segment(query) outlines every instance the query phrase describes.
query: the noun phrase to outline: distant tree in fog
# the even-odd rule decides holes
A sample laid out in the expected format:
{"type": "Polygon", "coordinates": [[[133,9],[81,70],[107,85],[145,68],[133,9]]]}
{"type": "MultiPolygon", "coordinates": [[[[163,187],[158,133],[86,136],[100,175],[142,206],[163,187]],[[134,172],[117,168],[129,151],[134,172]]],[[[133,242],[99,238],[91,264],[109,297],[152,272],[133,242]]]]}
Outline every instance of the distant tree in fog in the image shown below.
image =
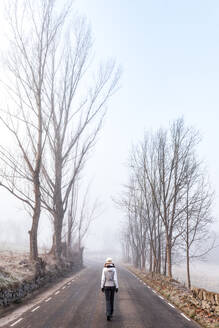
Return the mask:
{"type": "MultiPolygon", "coordinates": [[[[66,221],[67,221],[67,231],[66,235],[67,245],[67,250],[70,255],[72,251],[76,251],[82,254],[84,247],[84,240],[88,233],[90,227],[92,223],[96,220],[100,213],[101,205],[96,199],[90,206],[89,194],[89,190],[90,186],[88,186],[83,195],[79,198],[79,180],[74,185],[68,206],[68,213],[66,221]]],[[[83,263],[80,264],[83,265],[83,263]]]]}
{"type": "MultiPolygon", "coordinates": [[[[124,232],[123,242],[129,243],[132,250],[132,254],[133,261],[136,266],[141,266],[141,257],[139,240],[144,247],[144,251],[149,262],[149,269],[153,272],[161,272],[161,266],[165,275],[167,267],[169,277],[172,277],[172,252],[177,250],[178,245],[183,245],[187,255],[187,261],[188,283],[190,287],[189,263],[191,256],[191,251],[197,249],[198,242],[208,235],[209,227],[212,222],[210,211],[212,203],[212,197],[202,169],[202,165],[198,161],[196,151],[197,146],[199,142],[199,134],[194,128],[186,127],[183,119],[178,119],[172,123],[169,129],[161,129],[155,133],[149,133],[145,135],[144,141],[135,146],[132,151],[129,162],[131,179],[134,183],[128,185],[124,194],[120,202],[120,206],[126,210],[127,220],[127,228],[124,232]],[[129,232],[131,238],[127,238],[127,231],[129,232]]],[[[128,245],[124,248],[128,249],[128,245]]]]}
{"type": "Polygon", "coordinates": [[[191,288],[190,262],[192,258],[198,259],[204,257],[212,249],[214,245],[214,241],[211,236],[209,230],[210,225],[213,223],[213,218],[211,214],[212,200],[212,193],[210,190],[209,184],[206,180],[204,174],[200,170],[199,165],[194,159],[194,162],[187,180],[186,188],[185,207],[185,211],[181,225],[182,225],[180,230],[182,231],[181,237],[183,241],[183,247],[186,253],[186,259],[187,281],[188,287],[191,288]]]}

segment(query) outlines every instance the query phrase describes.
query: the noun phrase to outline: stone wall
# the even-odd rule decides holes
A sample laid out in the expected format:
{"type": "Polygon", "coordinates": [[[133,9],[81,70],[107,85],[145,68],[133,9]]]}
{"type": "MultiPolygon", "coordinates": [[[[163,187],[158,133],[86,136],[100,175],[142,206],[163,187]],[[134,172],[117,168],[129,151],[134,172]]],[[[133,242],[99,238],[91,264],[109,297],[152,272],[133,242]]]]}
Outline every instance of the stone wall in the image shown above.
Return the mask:
{"type": "Polygon", "coordinates": [[[47,273],[46,273],[44,277],[42,277],[34,278],[28,281],[24,281],[20,283],[15,283],[10,286],[6,287],[1,287],[0,290],[0,306],[7,306],[12,303],[16,302],[20,302],[22,298],[23,298],[34,291],[45,285],[47,282],[51,282],[54,278],[53,274],[47,273]]]}
{"type": "Polygon", "coordinates": [[[203,309],[208,311],[211,312],[216,312],[218,315],[219,313],[219,295],[218,293],[210,292],[204,289],[200,288],[192,288],[192,291],[193,295],[195,298],[199,303],[203,309]]]}
{"type": "Polygon", "coordinates": [[[27,279],[20,282],[17,281],[13,283],[6,287],[4,286],[0,286],[0,308],[5,307],[13,303],[20,303],[23,298],[42,287],[49,283],[56,281],[59,277],[64,277],[69,274],[80,270],[80,268],[72,263],[65,264],[62,269],[56,267],[52,269],[54,270],[49,271],[45,269],[45,266],[40,265],[36,263],[35,269],[35,274],[27,279]],[[42,269],[43,266],[43,271],[42,269]]]}

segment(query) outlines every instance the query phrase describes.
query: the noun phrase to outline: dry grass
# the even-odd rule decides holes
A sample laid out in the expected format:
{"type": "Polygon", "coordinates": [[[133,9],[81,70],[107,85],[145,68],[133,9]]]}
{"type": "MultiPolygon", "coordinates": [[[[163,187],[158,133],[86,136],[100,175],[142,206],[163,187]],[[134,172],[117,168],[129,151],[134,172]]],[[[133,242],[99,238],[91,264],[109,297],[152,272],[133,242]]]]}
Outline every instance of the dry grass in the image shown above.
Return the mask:
{"type": "Polygon", "coordinates": [[[1,250],[0,253],[0,287],[7,287],[7,286],[20,281],[30,278],[33,274],[33,270],[28,260],[28,254],[23,252],[24,253],[12,251],[1,250]]]}
{"type": "MultiPolygon", "coordinates": [[[[9,286],[13,284],[21,282],[25,280],[31,280],[35,274],[35,268],[34,264],[29,262],[29,253],[26,251],[17,250],[11,251],[13,250],[7,250],[0,248],[0,288],[9,286]]],[[[43,260],[46,264],[46,270],[52,272],[56,272],[57,264],[53,255],[46,254],[46,250],[44,253],[38,254],[43,260]]]]}

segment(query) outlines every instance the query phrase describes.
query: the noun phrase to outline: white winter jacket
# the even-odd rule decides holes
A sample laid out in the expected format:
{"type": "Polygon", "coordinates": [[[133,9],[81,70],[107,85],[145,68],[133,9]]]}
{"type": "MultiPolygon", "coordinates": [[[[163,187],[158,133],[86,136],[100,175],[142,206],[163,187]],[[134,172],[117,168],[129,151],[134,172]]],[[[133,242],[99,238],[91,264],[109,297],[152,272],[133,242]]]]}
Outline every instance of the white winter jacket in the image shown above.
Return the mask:
{"type": "Polygon", "coordinates": [[[118,284],[117,273],[115,267],[104,267],[102,273],[101,284],[101,288],[106,287],[114,287],[118,288],[118,284]],[[111,279],[108,278],[110,277],[111,279]]]}

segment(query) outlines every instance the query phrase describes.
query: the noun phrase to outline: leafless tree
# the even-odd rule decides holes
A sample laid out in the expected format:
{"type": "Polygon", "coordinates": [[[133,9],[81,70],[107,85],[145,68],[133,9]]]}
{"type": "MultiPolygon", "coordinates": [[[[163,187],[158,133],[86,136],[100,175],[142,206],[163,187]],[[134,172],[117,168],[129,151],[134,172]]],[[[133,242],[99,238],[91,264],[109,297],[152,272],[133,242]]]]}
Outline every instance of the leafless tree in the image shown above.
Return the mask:
{"type": "Polygon", "coordinates": [[[47,81],[46,96],[49,106],[52,110],[51,124],[47,137],[48,141],[46,154],[43,159],[43,182],[41,191],[43,196],[43,202],[44,206],[53,216],[55,236],[54,240],[55,244],[55,255],[59,262],[61,255],[61,243],[63,222],[72,190],[76,181],[79,177],[86,161],[88,155],[95,143],[98,134],[102,126],[107,102],[114,93],[116,89],[120,74],[119,70],[117,70],[113,61],[109,61],[106,65],[101,65],[95,74],[91,74],[89,62],[90,61],[91,43],[90,29],[84,20],[77,20],[71,26],[71,33],[65,42],[61,50],[57,48],[59,44],[54,44],[53,50],[50,54],[51,58],[50,70],[47,77],[47,81]]]}
{"type": "Polygon", "coordinates": [[[121,204],[126,209],[127,217],[127,226],[130,236],[129,244],[132,250],[135,264],[138,265],[140,260],[139,241],[144,240],[144,249],[149,249],[149,270],[153,272],[161,272],[162,267],[165,274],[168,267],[168,276],[172,278],[172,253],[178,251],[183,239],[187,256],[187,263],[188,281],[190,280],[189,267],[189,262],[194,253],[197,249],[196,245],[208,235],[209,227],[212,222],[212,218],[210,214],[212,199],[201,165],[198,161],[196,150],[200,138],[198,133],[194,128],[186,127],[183,119],[178,119],[172,123],[169,129],[162,129],[155,133],[146,134],[143,142],[133,148],[129,161],[131,178],[134,183],[129,184],[129,193],[124,193],[122,199],[121,204]],[[142,221],[147,228],[146,235],[142,233],[142,221]]]}
{"type": "MultiPolygon", "coordinates": [[[[160,217],[163,223],[165,231],[168,272],[168,276],[172,278],[172,249],[177,239],[181,233],[176,229],[180,222],[184,208],[183,200],[185,195],[185,190],[188,162],[194,151],[194,148],[197,144],[197,136],[196,131],[190,128],[186,128],[182,119],[179,119],[173,123],[169,131],[160,130],[155,137],[153,144],[155,151],[153,149],[153,161],[149,160],[145,155],[143,162],[144,171],[150,186],[150,189],[160,217]]],[[[143,147],[147,146],[147,143],[143,143],[143,147]]],[[[145,149],[142,153],[146,153],[145,149]]]]}
{"type": "Polygon", "coordinates": [[[77,241],[78,247],[80,250],[83,245],[83,241],[87,234],[91,224],[94,220],[96,220],[99,215],[98,212],[100,207],[97,201],[96,200],[90,208],[88,198],[89,197],[88,190],[87,190],[83,198],[83,201],[81,205],[78,217],[77,224],[77,241]]]}
{"type": "Polygon", "coordinates": [[[181,237],[183,241],[184,247],[186,254],[186,259],[187,281],[188,287],[191,288],[190,262],[194,257],[195,259],[204,257],[211,250],[214,245],[214,240],[210,234],[209,227],[213,223],[213,218],[211,214],[212,200],[213,195],[210,191],[209,183],[206,180],[204,174],[200,171],[198,163],[194,160],[193,166],[191,168],[188,175],[186,187],[185,207],[185,211],[184,220],[180,223],[183,225],[180,230],[182,231],[181,237]]]}
{"type": "Polygon", "coordinates": [[[79,196],[79,186],[78,188],[79,181],[76,182],[78,183],[74,186],[75,188],[68,206],[70,210],[69,209],[68,224],[68,229],[67,233],[68,237],[67,241],[67,246],[70,254],[74,251],[80,254],[80,261],[81,261],[80,265],[83,266],[83,259],[84,241],[88,234],[89,229],[92,223],[99,217],[101,209],[101,204],[97,200],[93,201],[91,206],[89,198],[90,184],[87,188],[84,193],[82,192],[80,193],[84,195],[79,196]]]}
{"type": "Polygon", "coordinates": [[[22,1],[16,0],[8,3],[7,14],[10,30],[8,32],[10,40],[10,50],[6,60],[8,70],[5,73],[9,79],[2,81],[2,82],[7,91],[7,94],[10,99],[8,106],[8,110],[2,109],[1,121],[12,137],[14,147],[0,147],[0,155],[2,166],[0,184],[13,195],[24,203],[29,209],[32,219],[32,226],[29,232],[30,236],[30,260],[36,260],[38,256],[37,241],[37,234],[41,208],[40,178],[42,158],[52,108],[48,106],[45,91],[47,87],[46,83],[47,70],[53,45],[66,17],[69,7],[65,7],[61,14],[54,17],[54,11],[55,1],[51,0],[41,0],[36,3],[30,0],[22,1]]]}
{"type": "Polygon", "coordinates": [[[18,154],[5,148],[1,147],[1,156],[4,167],[2,174],[1,185],[31,208],[33,221],[30,233],[30,256],[33,260],[38,257],[37,244],[37,229],[42,205],[53,217],[55,236],[54,240],[56,257],[60,260],[62,226],[72,188],[84,165],[89,152],[94,145],[97,135],[101,128],[105,112],[107,102],[115,91],[120,74],[112,60],[101,66],[95,75],[90,69],[92,40],[89,27],[83,19],[75,18],[70,20],[71,6],[72,1],[66,2],[60,10],[56,0],[41,0],[37,2],[30,0],[14,0],[13,5],[9,4],[9,20],[12,33],[11,51],[8,57],[8,66],[10,74],[10,83],[4,83],[11,96],[8,110],[0,120],[16,140],[18,154]]]}
{"type": "Polygon", "coordinates": [[[131,247],[130,238],[129,229],[128,225],[124,225],[122,228],[121,233],[121,239],[122,253],[123,259],[126,263],[130,263],[131,261],[131,247]]]}
{"type": "Polygon", "coordinates": [[[125,250],[130,248],[132,255],[133,262],[136,267],[145,268],[146,262],[147,235],[148,229],[148,225],[147,221],[143,195],[142,191],[139,187],[135,176],[133,174],[130,179],[130,183],[126,187],[126,189],[121,199],[115,200],[115,202],[121,209],[125,210],[128,222],[124,237],[122,240],[122,245],[125,246],[125,250]]]}

